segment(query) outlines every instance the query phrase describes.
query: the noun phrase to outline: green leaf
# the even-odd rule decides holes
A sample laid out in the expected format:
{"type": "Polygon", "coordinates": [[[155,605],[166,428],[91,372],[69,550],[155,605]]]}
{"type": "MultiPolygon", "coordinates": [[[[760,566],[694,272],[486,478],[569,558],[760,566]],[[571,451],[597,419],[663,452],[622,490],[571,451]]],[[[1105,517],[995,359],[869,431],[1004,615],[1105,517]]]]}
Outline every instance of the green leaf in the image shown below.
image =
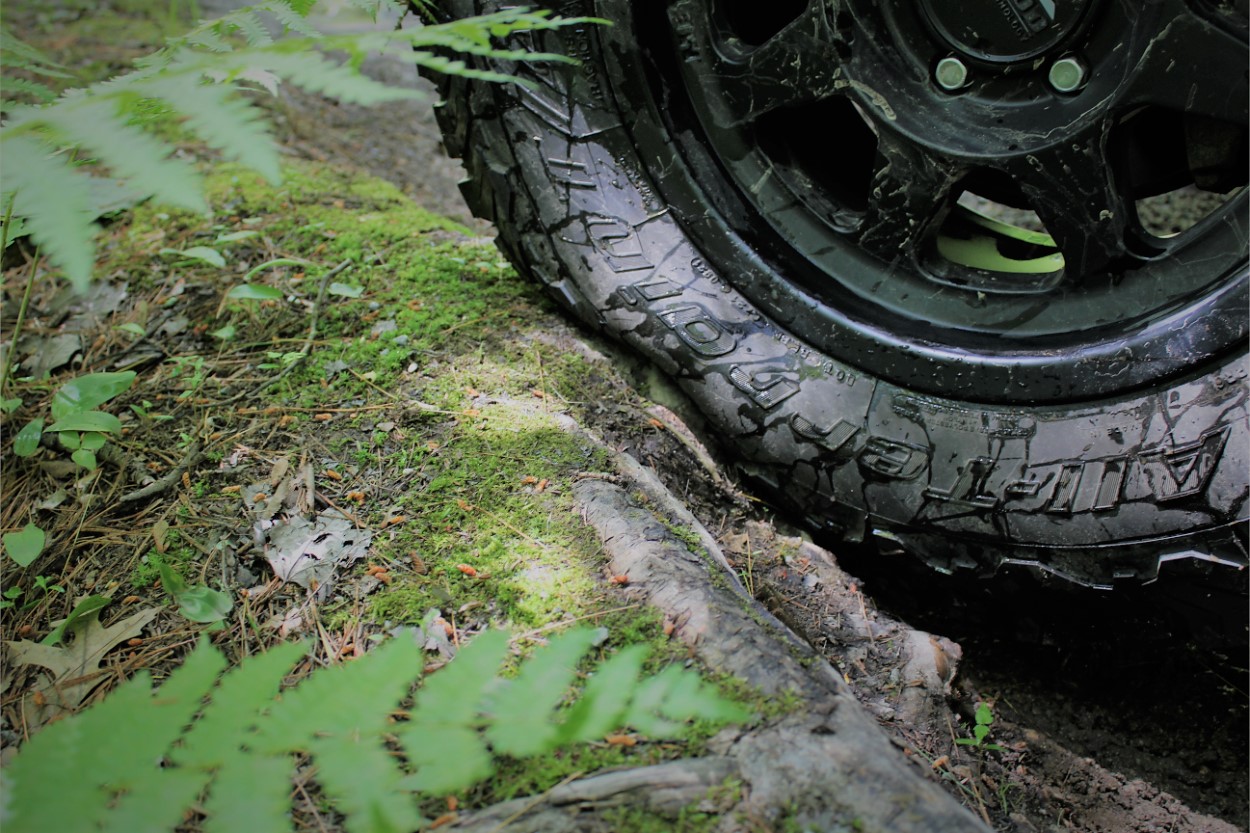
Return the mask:
{"type": "Polygon", "coordinates": [[[636,689],[647,652],[646,646],[636,645],[623,648],[613,657],[598,667],[591,676],[582,696],[570,710],[559,732],[559,744],[597,740],[622,726],[624,714],[636,689]]]}
{"type": "Polygon", "coordinates": [[[80,447],[89,451],[96,451],[103,447],[107,441],[107,437],[100,433],[92,431],[83,434],[81,438],[80,447]]]}
{"type": "Polygon", "coordinates": [[[186,125],[209,144],[229,157],[259,172],[272,184],[281,180],[277,149],[261,111],[236,96],[230,87],[201,83],[202,70],[213,67],[226,71],[230,60],[243,64],[246,58],[214,57],[201,63],[189,60],[183,74],[160,77],[144,85],[144,93],[164,100],[186,118],[186,125]]]}
{"type": "Polygon", "coordinates": [[[169,253],[200,261],[219,268],[224,268],[226,264],[224,257],[215,249],[204,246],[194,246],[183,250],[169,249],[163,249],[162,254],[169,253]]]}
{"type": "Polygon", "coordinates": [[[180,614],[191,621],[201,623],[210,623],[222,620],[229,614],[233,607],[232,598],[226,593],[212,589],[204,585],[196,585],[177,595],[180,614]]]}
{"type": "Polygon", "coordinates": [[[72,107],[50,107],[41,112],[39,121],[49,125],[69,144],[76,144],[87,150],[110,169],[117,178],[125,180],[144,193],[152,195],[161,201],[197,212],[208,210],[202,194],[203,185],[194,167],[187,162],[168,158],[173,149],[171,145],[125,122],[116,99],[99,97],[78,102],[72,107]]]}
{"type": "Polygon", "coordinates": [[[46,540],[45,532],[33,523],[27,523],[21,531],[12,533],[3,533],[2,540],[4,548],[12,560],[22,567],[26,567],[38,558],[44,547],[46,540]]]}
{"type": "Polygon", "coordinates": [[[71,453],[71,459],[78,465],[90,471],[94,471],[98,466],[96,455],[92,451],[81,448],[71,453]]]}
{"type": "Polygon", "coordinates": [[[67,415],[46,429],[50,433],[70,431],[88,432],[119,433],[121,429],[120,419],[114,415],[98,411],[85,411],[67,415]]]}
{"type": "Polygon", "coordinates": [[[19,457],[30,457],[38,450],[40,440],[43,432],[44,419],[38,418],[32,420],[23,427],[14,438],[13,445],[13,453],[19,457]]]}
{"type": "Polygon", "coordinates": [[[14,214],[23,219],[30,235],[79,292],[84,291],[89,283],[94,259],[94,236],[98,228],[92,221],[90,189],[86,178],[75,173],[64,155],[28,136],[9,135],[0,144],[0,178],[3,195],[15,195],[14,214]]]}
{"type": "Polygon", "coordinates": [[[81,434],[76,431],[66,431],[64,432],[59,432],[57,436],[62,446],[69,450],[78,450],[81,446],[81,434]]]}
{"type": "Polygon", "coordinates": [[[63,385],[54,395],[51,405],[51,412],[54,420],[60,420],[72,414],[92,410],[129,389],[137,376],[134,371],[117,372],[96,373],[80,376],[63,385]]]}
{"type": "Polygon", "coordinates": [[[20,398],[11,398],[0,400],[0,412],[7,414],[15,412],[23,403],[24,400],[20,398]]]}
{"type": "Polygon", "coordinates": [[[243,279],[245,283],[249,282],[253,277],[262,272],[277,266],[306,266],[310,262],[301,259],[287,258],[275,258],[264,262],[252,268],[245,274],[243,279]]]}
{"type": "Polygon", "coordinates": [[[522,667],[516,678],[492,693],[488,708],[492,721],[485,734],[497,752],[515,756],[534,755],[552,747],[558,735],[558,727],[552,722],[553,710],[566,695],[575,677],[577,663],[590,648],[595,637],[594,632],[586,629],[574,629],[553,638],[547,646],[536,651],[522,667]]]}
{"type": "Polygon", "coordinates": [[[338,282],[332,282],[327,289],[328,294],[351,298],[356,298],[361,296],[364,291],[363,287],[346,284],[338,282]]]}
{"type": "Polygon", "coordinates": [[[179,573],[175,571],[161,559],[153,554],[152,560],[156,562],[163,589],[176,599],[188,589],[188,585],[179,573]]]}
{"type": "Polygon", "coordinates": [[[128,333],[137,337],[138,339],[146,336],[146,330],[139,324],[133,322],[129,322],[124,324],[115,326],[115,329],[128,333]]]}
{"type": "Polygon", "coordinates": [[[508,650],[508,635],[502,631],[486,631],[462,648],[446,667],[427,679],[418,693],[411,721],[401,725],[396,733],[416,773],[405,782],[405,788],[436,796],[461,790],[493,772],[493,760],[476,725],[483,703],[483,693],[497,674],[508,650]]]}
{"type": "Polygon", "coordinates": [[[233,286],[227,293],[225,297],[236,300],[281,300],[285,294],[280,290],[265,285],[247,284],[233,286]]]}
{"type": "Polygon", "coordinates": [[[251,238],[259,235],[259,232],[254,230],[242,230],[234,232],[221,234],[216,237],[214,241],[216,244],[229,243],[251,238]]]}
{"type": "Polygon", "coordinates": [[[307,642],[291,642],[278,645],[262,654],[252,657],[223,677],[202,717],[190,728],[183,745],[171,753],[171,759],[179,765],[208,769],[216,768],[238,755],[250,733],[254,731],[260,721],[263,709],[272,704],[285,675],[308,650],[307,642]]]}
{"type": "Polygon", "coordinates": [[[228,341],[235,337],[236,329],[233,325],[226,325],[216,330],[210,332],[210,335],[222,341],[228,341]]]}
{"type": "Polygon", "coordinates": [[[42,640],[41,644],[53,646],[58,644],[67,632],[74,630],[89,619],[91,614],[95,613],[111,602],[111,598],[98,595],[92,595],[85,598],[76,605],[67,618],[58,625],[42,640]]]}

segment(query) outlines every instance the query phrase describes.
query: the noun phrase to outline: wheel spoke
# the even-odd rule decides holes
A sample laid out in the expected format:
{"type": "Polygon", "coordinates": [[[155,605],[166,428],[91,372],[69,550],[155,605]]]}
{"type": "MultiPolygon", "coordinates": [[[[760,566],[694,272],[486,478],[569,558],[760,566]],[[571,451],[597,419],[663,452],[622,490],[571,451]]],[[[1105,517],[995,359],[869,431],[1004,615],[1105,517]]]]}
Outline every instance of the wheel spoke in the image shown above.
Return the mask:
{"type": "Polygon", "coordinates": [[[892,263],[904,258],[917,258],[917,246],[932,226],[941,219],[942,212],[949,204],[949,191],[961,173],[953,163],[934,156],[918,146],[906,143],[889,136],[881,136],[878,146],[878,166],[871,184],[868,209],[859,228],[859,244],[881,259],[892,263]]]}
{"type": "Polygon", "coordinates": [[[1130,208],[1115,183],[1112,168],[1099,130],[1092,130],[1085,135],[1028,155],[1010,164],[1008,170],[1014,177],[1063,255],[1068,279],[1077,279],[1128,256],[1127,235],[1132,217],[1130,208]]]}
{"type": "Polygon", "coordinates": [[[1163,14],[1171,19],[1149,44],[1135,70],[1128,99],[1153,104],[1184,113],[1205,116],[1240,125],[1246,125],[1250,92],[1247,69],[1250,64],[1250,52],[1245,37],[1215,24],[1194,10],[1190,3],[1172,0],[1163,14]]]}
{"type": "MultiPolygon", "coordinates": [[[[728,127],[736,127],[755,121],[773,110],[815,102],[827,98],[846,85],[832,29],[828,25],[822,3],[810,2],[805,10],[769,39],[754,48],[728,38],[719,42],[690,40],[691,47],[699,50],[700,66],[691,80],[702,89],[707,106],[715,109],[718,122],[728,127]]],[[[683,17],[690,14],[693,3],[680,3],[671,8],[670,17],[676,32],[683,33],[683,17]]],[[[710,33],[713,27],[706,25],[694,27],[700,33],[710,33]]]]}

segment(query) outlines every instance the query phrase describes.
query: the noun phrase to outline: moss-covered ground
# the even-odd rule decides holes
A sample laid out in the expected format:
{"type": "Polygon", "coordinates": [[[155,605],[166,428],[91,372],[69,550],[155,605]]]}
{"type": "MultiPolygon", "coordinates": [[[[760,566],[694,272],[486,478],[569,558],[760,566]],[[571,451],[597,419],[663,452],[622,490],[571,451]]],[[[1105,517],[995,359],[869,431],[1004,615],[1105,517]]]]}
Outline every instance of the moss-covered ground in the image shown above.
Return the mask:
{"type": "MultiPolygon", "coordinates": [[[[157,561],[229,595],[235,607],[214,631],[214,640],[238,657],[304,634],[317,636],[320,663],[345,662],[396,627],[441,618],[453,643],[462,643],[489,626],[509,629],[520,655],[572,624],[607,629],[594,659],[604,660],[623,645],[649,645],[648,674],[687,657],[658,613],[638,603],[608,573],[597,540],[572,507],[571,486],[578,477],[608,473],[612,462],[600,448],[567,428],[567,414],[632,395],[608,367],[552,343],[547,302],[491,249],[471,240],[457,224],[425,212],[385,182],[335,168],[292,160],[278,184],[237,166],[217,165],[207,175],[211,217],[144,204],[112,220],[102,238],[99,286],[118,296],[103,315],[81,317],[82,341],[91,347],[44,379],[18,378],[12,389],[25,400],[10,425],[40,414],[58,384],[89,371],[133,369],[135,384],[107,406],[125,425],[105,464],[92,473],[76,468],[53,446],[24,461],[6,456],[5,492],[4,527],[35,516],[50,534],[44,554],[26,570],[6,572],[5,584],[30,592],[1,612],[6,631],[37,638],[80,596],[97,592],[136,608],[163,607],[150,629],[122,658],[127,666],[167,674],[201,628],[178,615],[160,585],[157,561]],[[288,515],[338,509],[373,537],[365,559],[343,565],[327,599],[275,578],[255,531],[288,515]],[[150,500],[116,503],[136,471],[179,474],[150,500]],[[266,300],[230,299],[230,289],[243,285],[277,290],[266,300]],[[180,252],[208,247],[224,259],[224,268],[180,252]],[[256,515],[258,505],[281,493],[287,496],[275,513],[256,515]],[[61,585],[66,592],[35,593],[36,579],[61,585]],[[48,509],[46,499],[68,489],[76,495],[48,509]]],[[[464,808],[544,791],[572,774],[696,755],[716,727],[695,724],[679,737],[655,741],[630,733],[532,760],[502,760],[497,777],[457,798],[464,808]]],[[[93,301],[66,299],[49,279],[38,283],[31,307],[38,313],[58,302],[91,310],[93,301]]],[[[622,830],[654,830],[658,821],[622,816],[622,830]]],[[[639,403],[616,402],[648,431],[639,403]]],[[[708,818],[694,813],[681,829],[704,830],[708,818]]],[[[752,695],[724,679],[724,691],[749,701],[752,695]]],[[[437,796],[426,809],[434,814],[446,797],[437,796]]]]}

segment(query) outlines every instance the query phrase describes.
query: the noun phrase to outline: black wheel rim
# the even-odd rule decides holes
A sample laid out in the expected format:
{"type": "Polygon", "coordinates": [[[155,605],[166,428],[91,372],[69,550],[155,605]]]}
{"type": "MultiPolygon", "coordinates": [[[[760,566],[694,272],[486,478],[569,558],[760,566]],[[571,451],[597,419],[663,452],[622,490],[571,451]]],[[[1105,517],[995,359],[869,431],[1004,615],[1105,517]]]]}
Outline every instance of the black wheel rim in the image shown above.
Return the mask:
{"type": "Polygon", "coordinates": [[[876,3],[817,0],[674,0],[665,9],[637,12],[634,30],[651,59],[643,83],[625,94],[647,93],[665,133],[651,135],[646,123],[633,127],[662,189],[707,251],[726,251],[727,238],[767,269],[740,269],[739,288],[768,312],[834,355],[912,388],[993,401],[1073,400],[1141,387],[1200,366],[1244,342],[1246,331],[1247,44],[1245,8],[1179,0],[1137,5],[1087,0],[1058,9],[1048,0],[985,2],[980,13],[952,0],[876,3]],[[1152,198],[1184,186],[1219,193],[1209,214],[1178,235],[1151,228],[1145,213],[1152,198]],[[1032,229],[1008,215],[989,219],[968,206],[970,196],[1019,210],[1042,227],[1032,229]],[[676,137],[683,165],[674,177],[671,138],[676,137]]]}

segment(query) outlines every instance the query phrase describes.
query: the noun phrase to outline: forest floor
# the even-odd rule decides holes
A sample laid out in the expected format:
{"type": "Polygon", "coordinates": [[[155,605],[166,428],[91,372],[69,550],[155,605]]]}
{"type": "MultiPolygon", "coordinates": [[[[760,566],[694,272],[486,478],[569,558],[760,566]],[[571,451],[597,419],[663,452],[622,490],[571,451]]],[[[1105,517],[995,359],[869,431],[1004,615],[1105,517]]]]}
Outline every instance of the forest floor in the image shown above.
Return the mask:
{"type": "MultiPolygon", "coordinates": [[[[980,823],[998,831],[1246,831],[1248,700],[1244,599],[1188,576],[1109,594],[1056,585],[1026,572],[985,579],[940,576],[905,558],[823,548],[751,496],[673,387],[624,351],[573,325],[490,247],[491,227],[469,216],[455,188],[460,168],[442,154],[428,89],[403,62],[383,56],[366,66],[374,78],[428,90],[426,100],[366,110],[289,88],[266,104],[288,158],[281,186],[202,154],[214,214],[206,218],[142,203],[106,221],[93,291],[79,298],[55,281],[37,279],[19,342],[21,411],[6,417],[0,526],[9,533],[36,519],[50,540],[41,558],[21,571],[4,561],[4,589],[21,591],[0,614],[7,645],[0,694],[0,741],[8,755],[45,722],[94,702],[139,668],[165,676],[205,629],[180,615],[159,583],[157,561],[227,594],[234,605],[212,640],[237,659],[299,635],[315,640],[313,666],[347,661],[398,625],[440,622],[450,641],[431,651],[433,665],[487,627],[508,626],[522,649],[575,622],[607,628],[604,654],[633,642],[650,646],[654,664],[695,661],[711,681],[758,713],[754,724],[660,742],[629,735],[532,763],[507,762],[489,783],[422,807],[432,818],[455,806],[454,829],[498,821],[497,808],[529,795],[528,812],[563,812],[551,796],[593,773],[711,759],[735,762],[713,780],[736,784],[737,794],[680,808],[582,799],[579,830],[821,830],[846,817],[883,831],[854,798],[815,798],[851,778],[837,741],[807,749],[794,736],[817,711],[854,697],[856,717],[822,718],[878,756],[893,796],[912,789],[952,831],[980,823]],[[48,443],[29,459],[13,458],[7,438],[76,375],[135,370],[136,383],[111,404],[125,431],[91,472],[48,443]],[[111,623],[144,612],[144,624],[108,648],[69,702],[55,700],[47,673],[13,658],[14,644],[43,638],[88,593],[112,597],[100,620],[111,623]],[[338,566],[312,590],[281,578],[286,527],[335,530],[321,554],[338,566]],[[263,263],[276,263],[249,280],[282,290],[280,300],[229,300],[225,294],[263,263]],[[785,791],[761,773],[784,770],[787,749],[805,769],[785,791]],[[985,746],[967,745],[979,706],[994,719],[985,746]],[[197,246],[215,249],[225,266],[178,253],[197,246]],[[690,574],[669,571],[689,556],[701,566],[690,574]],[[952,799],[933,798],[924,785],[939,785],[952,799]]],[[[141,11],[119,9],[117,27],[101,9],[48,8],[7,24],[70,67],[120,66],[156,45],[161,28],[141,11]]],[[[28,251],[5,259],[3,325],[9,333],[25,283],[48,267],[28,251]]],[[[295,812],[302,829],[335,824],[312,800],[295,812]]]]}

